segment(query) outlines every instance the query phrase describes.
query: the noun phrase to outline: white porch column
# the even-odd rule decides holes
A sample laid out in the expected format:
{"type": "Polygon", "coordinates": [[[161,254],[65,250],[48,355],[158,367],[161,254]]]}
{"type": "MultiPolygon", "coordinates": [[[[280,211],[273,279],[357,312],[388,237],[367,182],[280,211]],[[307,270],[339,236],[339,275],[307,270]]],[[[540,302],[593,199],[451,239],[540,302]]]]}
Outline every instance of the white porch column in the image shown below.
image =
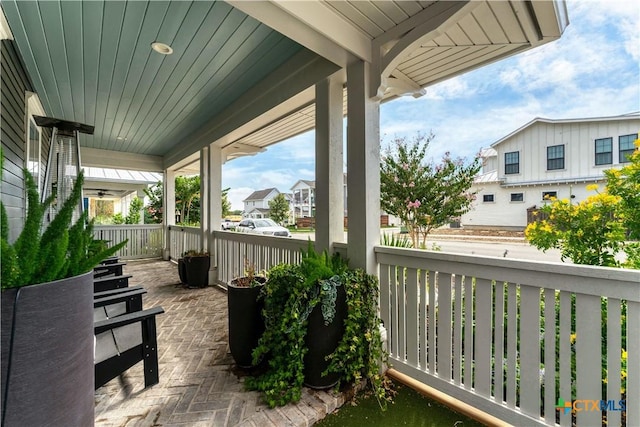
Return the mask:
{"type": "Polygon", "coordinates": [[[208,209],[210,197],[209,196],[209,189],[211,185],[209,181],[209,147],[205,147],[200,150],[200,220],[201,242],[201,250],[209,250],[208,244],[209,240],[208,235],[210,230],[209,219],[209,213],[208,209]]]}
{"type": "Polygon", "coordinates": [[[377,264],[375,260],[374,246],[380,243],[380,182],[379,101],[369,98],[368,93],[371,75],[370,64],[358,61],[347,66],[348,112],[347,146],[348,226],[348,257],[353,267],[365,269],[368,273],[377,274],[377,264]]]}
{"type": "Polygon", "coordinates": [[[176,209],[175,198],[175,179],[176,175],[175,171],[165,169],[163,175],[163,226],[165,230],[165,242],[163,250],[163,259],[168,261],[171,255],[177,259],[181,254],[171,254],[171,244],[170,233],[167,227],[175,225],[175,213],[176,209]]]}
{"type": "Polygon", "coordinates": [[[211,267],[209,277],[209,284],[212,285],[217,281],[217,254],[215,250],[215,241],[213,232],[221,229],[222,209],[222,152],[220,148],[210,145],[207,150],[208,151],[207,164],[208,168],[207,173],[208,178],[207,193],[207,201],[201,203],[201,209],[206,213],[207,221],[209,228],[205,236],[207,240],[207,246],[211,259],[211,267]]]}
{"type": "MultiPolygon", "coordinates": [[[[315,130],[316,138],[315,144],[316,158],[315,174],[316,178],[315,200],[316,210],[315,216],[316,226],[315,234],[316,250],[321,251],[326,249],[329,253],[333,253],[333,242],[344,242],[343,221],[344,204],[343,193],[343,94],[342,84],[335,75],[316,85],[316,126],[315,130]]],[[[308,201],[311,209],[311,193],[308,201]]]]}

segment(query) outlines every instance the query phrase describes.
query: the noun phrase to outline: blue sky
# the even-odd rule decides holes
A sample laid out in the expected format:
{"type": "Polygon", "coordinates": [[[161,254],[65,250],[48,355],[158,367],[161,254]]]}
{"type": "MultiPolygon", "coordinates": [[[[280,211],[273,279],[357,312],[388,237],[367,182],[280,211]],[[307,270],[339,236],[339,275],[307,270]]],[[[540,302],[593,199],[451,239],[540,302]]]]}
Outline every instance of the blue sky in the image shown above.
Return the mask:
{"type": "MultiPolygon", "coordinates": [[[[435,139],[431,142],[428,155],[437,160],[448,150],[456,157],[470,158],[479,151],[537,117],[556,119],[596,117],[623,114],[640,110],[640,33],[637,26],[640,21],[640,0],[617,1],[576,0],[567,2],[570,23],[561,39],[551,43],[427,88],[427,94],[420,98],[405,97],[383,104],[380,109],[382,146],[393,137],[412,137],[419,133],[433,132],[435,139]]],[[[311,131],[270,147],[264,153],[231,161],[223,166],[223,188],[231,187],[229,194],[233,209],[242,209],[242,200],[255,190],[273,187],[287,193],[298,179],[315,179],[314,132],[311,131]]]]}

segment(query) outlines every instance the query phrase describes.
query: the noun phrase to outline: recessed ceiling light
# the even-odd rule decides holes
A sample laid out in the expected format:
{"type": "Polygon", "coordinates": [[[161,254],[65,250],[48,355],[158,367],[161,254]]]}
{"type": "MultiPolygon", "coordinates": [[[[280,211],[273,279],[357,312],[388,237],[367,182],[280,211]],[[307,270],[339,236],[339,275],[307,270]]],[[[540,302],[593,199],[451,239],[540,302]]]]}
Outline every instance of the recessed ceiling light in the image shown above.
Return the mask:
{"type": "Polygon", "coordinates": [[[173,49],[168,45],[164,43],[158,42],[153,42],[151,45],[152,49],[161,54],[165,55],[169,55],[173,53],[173,49]]]}

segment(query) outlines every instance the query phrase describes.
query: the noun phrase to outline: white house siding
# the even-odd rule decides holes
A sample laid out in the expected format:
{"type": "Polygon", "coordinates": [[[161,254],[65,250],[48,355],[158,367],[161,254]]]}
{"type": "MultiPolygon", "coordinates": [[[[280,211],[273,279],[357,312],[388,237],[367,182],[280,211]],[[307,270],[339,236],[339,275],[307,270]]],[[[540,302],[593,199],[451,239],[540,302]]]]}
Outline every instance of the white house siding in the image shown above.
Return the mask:
{"type": "Polygon", "coordinates": [[[483,175],[478,178],[472,189],[478,192],[471,211],[461,217],[462,227],[524,229],[527,224],[527,208],[538,207],[545,203],[542,198],[544,192],[556,192],[558,198],[565,198],[577,202],[584,200],[587,196],[594,193],[586,191],[586,185],[597,183],[602,190],[605,185],[604,170],[623,167],[619,160],[619,136],[637,134],[640,128],[640,115],[636,114],[631,115],[592,119],[558,120],[537,119],[492,145],[496,155],[487,150],[484,165],[483,175]],[[595,139],[613,138],[612,164],[595,165],[595,139]],[[565,168],[557,170],[547,170],[547,146],[565,145],[565,168]],[[519,174],[505,174],[505,153],[519,152],[519,174]],[[491,172],[490,165],[497,165],[493,182],[486,182],[486,176],[491,172]],[[511,202],[511,193],[523,193],[523,202],[511,202]],[[484,202],[484,196],[493,194],[494,202],[484,202]]]}

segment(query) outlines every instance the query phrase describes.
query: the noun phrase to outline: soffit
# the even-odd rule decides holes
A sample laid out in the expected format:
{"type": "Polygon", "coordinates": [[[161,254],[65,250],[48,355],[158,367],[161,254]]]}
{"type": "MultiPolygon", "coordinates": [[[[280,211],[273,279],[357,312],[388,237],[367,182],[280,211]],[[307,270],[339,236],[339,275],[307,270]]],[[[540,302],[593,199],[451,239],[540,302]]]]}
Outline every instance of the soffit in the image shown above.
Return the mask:
{"type": "MultiPolygon", "coordinates": [[[[95,125],[94,136],[82,135],[81,146],[164,157],[165,167],[195,154],[199,148],[212,143],[223,148],[227,159],[249,154],[313,128],[315,121],[313,83],[337,70],[312,58],[326,58],[343,67],[355,58],[378,62],[373,46],[379,41],[384,55],[407,35],[449,8],[460,8],[453,18],[426,31],[408,47],[390,71],[389,78],[408,83],[408,87],[421,88],[560,37],[567,23],[564,2],[488,1],[457,2],[427,1],[331,1],[291,2],[243,1],[214,2],[104,1],[78,2],[27,2],[5,0],[2,7],[48,115],[95,125]],[[174,49],[174,55],[162,56],[149,49],[152,41],[168,42],[174,49]]],[[[403,92],[393,89],[383,94],[383,101],[392,99],[403,92]]]]}

